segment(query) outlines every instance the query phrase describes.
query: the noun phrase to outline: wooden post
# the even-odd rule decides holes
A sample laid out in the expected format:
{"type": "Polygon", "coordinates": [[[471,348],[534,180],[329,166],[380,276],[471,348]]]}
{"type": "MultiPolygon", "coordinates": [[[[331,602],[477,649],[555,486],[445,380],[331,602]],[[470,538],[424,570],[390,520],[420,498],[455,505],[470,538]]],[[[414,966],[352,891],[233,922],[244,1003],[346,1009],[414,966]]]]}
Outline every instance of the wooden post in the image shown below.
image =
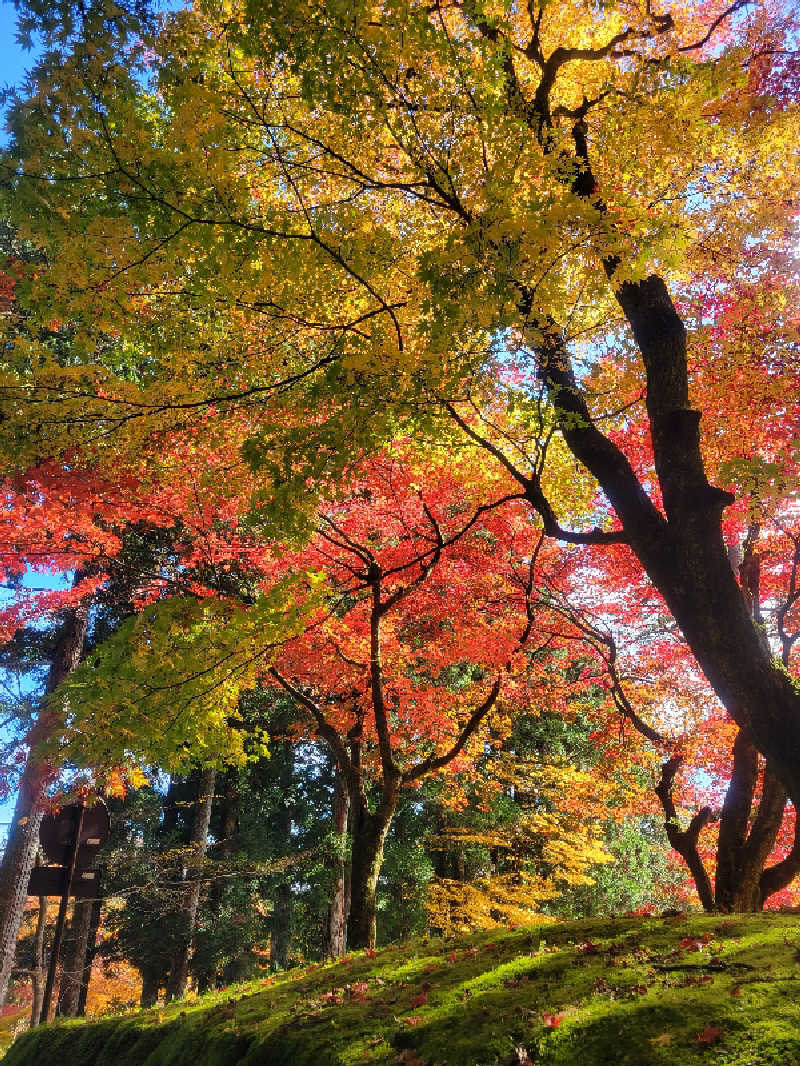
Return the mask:
{"type": "Polygon", "coordinates": [[[45,1024],[48,1020],[50,1007],[55,979],[56,969],[62,941],[67,909],[76,863],[85,807],[82,802],[76,809],[76,826],[66,865],[64,885],[56,924],[40,1018],[45,1024]]]}

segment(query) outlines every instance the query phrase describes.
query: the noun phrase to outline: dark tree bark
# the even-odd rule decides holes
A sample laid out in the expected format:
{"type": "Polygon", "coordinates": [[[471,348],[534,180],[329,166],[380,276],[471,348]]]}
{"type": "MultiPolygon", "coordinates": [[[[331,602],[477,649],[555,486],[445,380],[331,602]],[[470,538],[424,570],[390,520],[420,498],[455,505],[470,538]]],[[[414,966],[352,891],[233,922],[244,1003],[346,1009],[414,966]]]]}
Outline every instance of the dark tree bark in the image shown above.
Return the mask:
{"type": "Polygon", "coordinates": [[[714,901],[710,879],[698,850],[698,841],[701,830],[713,819],[713,813],[710,807],[705,807],[693,817],[686,830],[680,830],[677,813],[672,796],[672,789],[675,776],[683,760],[681,756],[674,756],[663,765],[661,780],[655,790],[663,806],[666,818],[665,826],[668,839],[671,845],[685,861],[694,879],[700,901],[706,911],[714,910],[714,901]]]}
{"type": "Polygon", "coordinates": [[[80,1012],[81,992],[89,954],[95,904],[94,900],[75,900],[68,936],[65,941],[56,1015],[66,1017],[77,1017],[80,1012]]]}
{"type": "Polygon", "coordinates": [[[751,826],[751,813],[759,772],[758,753],[744,730],[740,730],[734,743],[732,776],[721,814],[717,853],[717,871],[715,881],[715,902],[718,909],[725,911],[759,911],[766,901],[762,897],[761,882],[766,861],[776,841],[784,816],[787,796],[781,785],[768,769],[764,772],[761,800],[751,826]]]}
{"type": "Polygon", "coordinates": [[[33,1028],[39,1024],[44,995],[46,972],[44,952],[44,945],[47,910],[47,898],[40,895],[37,919],[37,923],[34,937],[33,956],[32,989],[33,993],[30,1024],[33,1028]]]}
{"type": "MultiPolygon", "coordinates": [[[[61,714],[45,704],[26,739],[29,752],[19,785],[18,796],[0,871],[0,1007],[5,1003],[10,975],[14,962],[17,941],[27,894],[27,887],[37,852],[47,787],[52,775],[52,766],[38,754],[38,747],[54,735],[61,723],[61,714]]],[[[88,624],[89,603],[65,611],[59,637],[50,667],[45,695],[50,696],[78,664],[82,655],[88,624]]]]}
{"type": "Polygon", "coordinates": [[[99,896],[91,901],[91,909],[89,925],[87,948],[84,958],[84,963],[81,975],[77,1011],[77,1017],[85,1016],[88,993],[93,965],[97,950],[97,937],[99,929],[102,909],[102,900],[99,896]]]}
{"type": "MultiPolygon", "coordinates": [[[[766,861],[776,842],[784,817],[787,799],[786,792],[768,764],[764,768],[760,803],[754,815],[753,806],[759,779],[759,754],[747,730],[743,728],[738,731],[733,747],[731,777],[720,814],[713,899],[710,893],[710,883],[697,849],[697,835],[710,818],[707,807],[692,820],[698,831],[691,841],[688,834],[679,834],[671,824],[675,814],[671,799],[672,781],[680,761],[674,759],[666,764],[657,793],[665,810],[668,837],[687,863],[695,879],[701,901],[706,910],[715,908],[724,912],[760,911],[771,894],[786,886],[797,873],[791,855],[775,867],[765,869],[766,861]]],[[[761,622],[759,558],[756,549],[760,530],[755,522],[749,528],[739,573],[746,602],[755,622],[761,622]]],[[[784,648],[784,664],[788,663],[788,654],[784,648]]]]}
{"type": "Polygon", "coordinates": [[[159,970],[146,968],[142,970],[142,987],[140,997],[140,1007],[147,1009],[153,1007],[157,1002],[161,984],[161,975],[159,970]]]}
{"type": "Polygon", "coordinates": [[[184,997],[188,980],[191,948],[200,896],[201,886],[200,878],[208,844],[208,832],[213,800],[216,774],[215,768],[203,768],[200,775],[190,849],[185,875],[187,884],[176,920],[178,928],[177,946],[171,962],[166,991],[167,1002],[184,997]]]}
{"type": "MultiPolygon", "coordinates": [[[[641,356],[646,379],[646,407],[663,510],[655,505],[624,453],[594,422],[584,387],[577,378],[562,329],[536,303],[536,292],[522,280],[514,281],[522,327],[552,401],[562,436],[573,455],[596,479],[621,523],[620,532],[593,530],[578,532],[561,528],[544,493],[537,470],[520,470],[489,441],[481,441],[519,482],[549,535],[574,543],[627,543],[664,599],[708,681],[736,724],[747,732],[797,808],[800,804],[800,693],[773,654],[730,565],[721,525],[722,512],[735,498],[708,482],[700,445],[701,412],[690,404],[686,329],[662,278],[654,274],[639,281],[617,280],[625,274],[626,236],[616,231],[592,170],[587,116],[595,102],[588,100],[570,113],[574,151],[560,150],[563,181],[601,217],[617,250],[601,256],[602,266],[641,356]]],[[[536,29],[526,52],[539,68],[539,85],[530,93],[517,76],[514,55],[492,25],[473,18],[474,29],[502,51],[506,109],[526,125],[546,156],[554,152],[556,141],[550,95],[562,68],[581,58],[579,49],[559,48],[544,57],[536,29]]],[[[456,200],[453,209],[467,222],[474,221],[456,200]]]]}
{"type": "Polygon", "coordinates": [[[771,895],[787,886],[800,871],[800,842],[796,825],[794,847],[783,860],[770,867],[764,867],[774,846],[784,817],[787,797],[784,788],[767,767],[764,771],[761,800],[754,815],[752,808],[758,777],[758,754],[744,732],[739,731],[734,745],[732,777],[720,816],[716,875],[713,888],[698,848],[699,834],[715,816],[709,807],[702,808],[691,820],[686,830],[680,830],[672,795],[674,779],[683,759],[676,755],[664,764],[660,782],[656,790],[666,815],[665,827],[670,844],[683,858],[694,879],[700,902],[706,911],[741,912],[761,911],[771,895]]]}
{"type": "MultiPolygon", "coordinates": [[[[237,831],[240,799],[238,770],[229,770],[224,775],[220,786],[220,778],[218,773],[215,803],[212,808],[212,834],[215,838],[214,857],[223,860],[229,859],[233,852],[235,835],[237,831]]],[[[212,922],[220,912],[224,894],[223,880],[217,878],[210,884],[205,908],[212,922]]],[[[199,970],[196,965],[194,971],[198,992],[203,993],[215,987],[219,973],[211,961],[206,969],[199,970]]]]}
{"type": "Polygon", "coordinates": [[[292,897],[290,884],[284,878],[276,887],[273,900],[273,911],[270,938],[270,968],[274,971],[285,969],[288,963],[291,929],[292,897]]]}
{"type": "Polygon", "coordinates": [[[336,959],[345,955],[347,948],[347,924],[350,907],[351,881],[350,876],[350,863],[343,853],[341,843],[347,838],[352,839],[350,797],[346,779],[337,765],[334,780],[333,813],[333,830],[340,842],[340,846],[335,861],[336,867],[331,901],[326,914],[323,935],[322,958],[336,959]]]}
{"type": "Polygon", "coordinates": [[[364,794],[360,795],[355,807],[351,843],[351,888],[350,909],[347,927],[347,946],[354,950],[374,948],[376,943],[377,923],[377,885],[383,858],[385,839],[399,800],[399,779],[394,790],[385,790],[378,809],[375,813],[370,813],[364,794]]]}
{"type": "Polygon", "coordinates": [[[57,1016],[75,1018],[78,1014],[81,986],[89,943],[92,909],[92,901],[75,899],[69,929],[64,942],[60,983],[56,1011],[57,1016]]]}

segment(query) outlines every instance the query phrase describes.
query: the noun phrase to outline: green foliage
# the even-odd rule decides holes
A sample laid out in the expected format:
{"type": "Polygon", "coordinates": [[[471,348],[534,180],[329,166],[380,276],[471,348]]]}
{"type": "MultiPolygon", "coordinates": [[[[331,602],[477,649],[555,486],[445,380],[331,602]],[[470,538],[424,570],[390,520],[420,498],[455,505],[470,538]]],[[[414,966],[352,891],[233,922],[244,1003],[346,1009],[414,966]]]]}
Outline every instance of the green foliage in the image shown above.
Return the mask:
{"type": "Polygon", "coordinates": [[[592,870],[592,884],[575,886],[558,898],[545,904],[544,909],[547,913],[567,918],[590,917],[612,914],[620,914],[645,908],[657,911],[681,905],[685,876],[670,860],[669,848],[662,822],[652,818],[628,818],[620,822],[609,821],[606,826],[605,846],[611,857],[611,862],[600,865],[592,870]]]}
{"type": "MultiPolygon", "coordinates": [[[[298,574],[278,584],[247,609],[227,600],[199,600],[177,597],[152,604],[124,622],[73,674],[54,698],[56,704],[66,696],[68,715],[63,741],[70,758],[82,765],[111,766],[135,763],[160,766],[169,772],[179,772],[198,762],[239,763],[263,750],[263,735],[247,726],[238,710],[241,691],[253,687],[268,665],[270,653],[275,644],[299,631],[304,611],[292,597],[303,581],[298,574]]],[[[304,608],[312,607],[321,590],[321,581],[306,574],[304,608]]]]}

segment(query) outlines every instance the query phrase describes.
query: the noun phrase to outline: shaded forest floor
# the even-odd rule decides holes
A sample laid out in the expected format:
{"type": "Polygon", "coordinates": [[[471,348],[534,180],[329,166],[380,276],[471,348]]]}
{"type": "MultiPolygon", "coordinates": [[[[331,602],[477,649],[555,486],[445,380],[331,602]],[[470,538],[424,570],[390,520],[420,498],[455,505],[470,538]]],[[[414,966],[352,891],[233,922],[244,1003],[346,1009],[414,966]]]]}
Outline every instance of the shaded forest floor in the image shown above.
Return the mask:
{"type": "Polygon", "coordinates": [[[369,954],[360,952],[327,966],[308,967],[241,985],[165,1008],[119,1015],[92,1022],[65,1022],[41,1028],[19,1038],[3,1059],[3,1066],[290,1066],[519,1066],[530,1062],[536,1066],[672,1066],[689,1062],[743,1066],[800,1066],[800,919],[793,915],[596,920],[495,931],[453,940],[417,940],[369,954]]]}

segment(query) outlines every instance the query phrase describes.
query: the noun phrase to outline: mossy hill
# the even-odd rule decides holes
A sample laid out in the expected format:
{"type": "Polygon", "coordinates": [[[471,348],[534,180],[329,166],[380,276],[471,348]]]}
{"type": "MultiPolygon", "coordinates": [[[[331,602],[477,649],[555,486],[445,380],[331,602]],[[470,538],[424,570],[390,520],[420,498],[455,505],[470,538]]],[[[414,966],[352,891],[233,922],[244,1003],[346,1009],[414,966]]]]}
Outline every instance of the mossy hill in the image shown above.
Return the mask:
{"type": "Polygon", "coordinates": [[[386,1066],[516,1066],[529,1063],[539,1066],[672,1066],[689,1063],[741,1066],[800,1066],[800,919],[792,915],[600,920],[494,931],[457,940],[420,940],[370,953],[356,953],[334,964],[291,971],[166,1008],[120,1015],[92,1022],[69,1022],[40,1028],[19,1038],[4,1058],[3,1066],[386,1066]]]}

